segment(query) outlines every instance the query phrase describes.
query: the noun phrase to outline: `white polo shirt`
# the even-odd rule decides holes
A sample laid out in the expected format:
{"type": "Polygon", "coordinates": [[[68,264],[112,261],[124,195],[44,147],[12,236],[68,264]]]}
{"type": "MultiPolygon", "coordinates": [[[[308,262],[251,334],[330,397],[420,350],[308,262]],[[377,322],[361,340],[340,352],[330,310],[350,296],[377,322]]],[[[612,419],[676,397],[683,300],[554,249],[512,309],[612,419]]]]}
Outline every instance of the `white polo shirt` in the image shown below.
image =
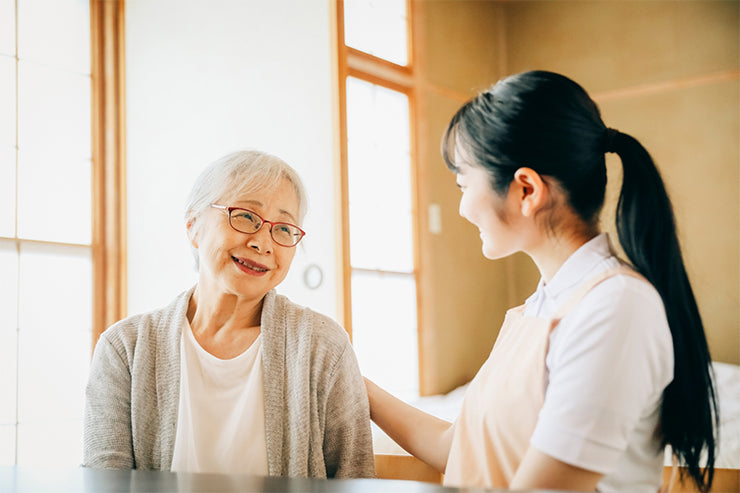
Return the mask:
{"type": "MultiPolygon", "coordinates": [[[[599,491],[655,491],[660,487],[664,456],[658,435],[663,390],[673,379],[673,346],[662,300],[652,285],[637,278],[621,275],[607,279],[598,285],[563,319],[552,333],[546,361],[545,400],[531,442],[538,450],[566,463],[605,474],[598,486],[599,491]]],[[[580,285],[602,272],[619,266],[620,262],[612,252],[607,234],[603,233],[585,244],[568,259],[548,283],[541,281],[536,291],[526,302],[525,316],[551,317],[580,285]]]]}

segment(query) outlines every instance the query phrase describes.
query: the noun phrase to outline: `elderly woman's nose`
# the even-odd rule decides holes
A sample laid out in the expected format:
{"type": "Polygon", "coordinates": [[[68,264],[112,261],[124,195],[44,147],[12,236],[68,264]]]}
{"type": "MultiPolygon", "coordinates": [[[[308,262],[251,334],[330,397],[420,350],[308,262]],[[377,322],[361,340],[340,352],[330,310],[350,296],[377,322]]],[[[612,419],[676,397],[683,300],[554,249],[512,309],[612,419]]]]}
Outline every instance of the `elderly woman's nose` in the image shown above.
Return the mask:
{"type": "Polygon", "coordinates": [[[261,228],[256,232],[248,236],[247,245],[252,248],[261,253],[268,253],[272,251],[273,247],[273,242],[271,235],[269,224],[263,224],[261,228]]]}

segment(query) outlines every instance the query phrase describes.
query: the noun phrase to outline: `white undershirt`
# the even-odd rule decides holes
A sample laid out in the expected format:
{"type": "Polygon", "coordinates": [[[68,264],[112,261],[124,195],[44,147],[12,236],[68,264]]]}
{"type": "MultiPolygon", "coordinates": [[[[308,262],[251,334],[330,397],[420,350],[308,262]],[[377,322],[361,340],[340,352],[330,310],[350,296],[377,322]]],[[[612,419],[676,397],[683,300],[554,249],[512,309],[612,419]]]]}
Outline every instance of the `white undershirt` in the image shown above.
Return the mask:
{"type": "MultiPolygon", "coordinates": [[[[664,455],[654,431],[658,428],[663,391],[673,378],[673,347],[662,301],[656,290],[648,282],[628,276],[620,275],[608,279],[598,285],[563,319],[552,333],[546,361],[547,368],[545,401],[531,443],[539,450],[566,463],[606,474],[598,486],[598,491],[656,491],[660,484],[664,455]]],[[[541,281],[535,293],[526,302],[525,316],[551,317],[579,286],[601,272],[619,266],[621,262],[613,255],[606,233],[585,244],[568,259],[548,283],[541,281]]]]}
{"type": "Polygon", "coordinates": [[[183,472],[225,473],[268,475],[265,427],[261,336],[244,352],[234,358],[226,360],[215,357],[200,346],[194,337],[189,322],[185,320],[181,335],[180,390],[177,426],[171,470],[183,472]]]}

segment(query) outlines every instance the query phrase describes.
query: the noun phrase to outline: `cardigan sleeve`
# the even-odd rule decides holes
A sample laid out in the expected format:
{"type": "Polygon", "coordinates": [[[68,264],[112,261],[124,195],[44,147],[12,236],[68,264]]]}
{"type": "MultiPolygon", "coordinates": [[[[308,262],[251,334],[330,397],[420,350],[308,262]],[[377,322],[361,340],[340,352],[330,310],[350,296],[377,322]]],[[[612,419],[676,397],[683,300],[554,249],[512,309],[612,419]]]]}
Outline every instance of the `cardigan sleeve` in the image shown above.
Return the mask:
{"type": "Polygon", "coordinates": [[[327,478],[352,478],[375,477],[374,457],[372,446],[372,434],[370,424],[369,406],[364,383],[351,345],[347,342],[330,379],[330,386],[327,396],[325,421],[324,450],[327,478]]]}
{"type": "Polygon", "coordinates": [[[126,356],[119,353],[111,342],[107,332],[101,336],[96,346],[90,369],[86,392],[83,434],[83,466],[87,467],[117,469],[135,469],[133,454],[131,416],[131,377],[126,356]]]}

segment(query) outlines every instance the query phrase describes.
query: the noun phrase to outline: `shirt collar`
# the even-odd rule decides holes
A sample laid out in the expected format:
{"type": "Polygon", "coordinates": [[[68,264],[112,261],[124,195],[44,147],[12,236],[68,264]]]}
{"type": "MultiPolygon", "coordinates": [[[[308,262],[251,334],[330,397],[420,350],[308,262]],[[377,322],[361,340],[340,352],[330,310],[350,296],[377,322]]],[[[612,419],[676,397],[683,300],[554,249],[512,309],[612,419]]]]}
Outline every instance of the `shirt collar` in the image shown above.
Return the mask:
{"type": "Polygon", "coordinates": [[[551,280],[546,283],[541,277],[534,295],[527,299],[526,303],[534,302],[543,295],[547,298],[556,298],[562,293],[579,284],[596,270],[600,263],[614,255],[608,233],[601,233],[583,245],[570,256],[558,270],[551,280]]]}

